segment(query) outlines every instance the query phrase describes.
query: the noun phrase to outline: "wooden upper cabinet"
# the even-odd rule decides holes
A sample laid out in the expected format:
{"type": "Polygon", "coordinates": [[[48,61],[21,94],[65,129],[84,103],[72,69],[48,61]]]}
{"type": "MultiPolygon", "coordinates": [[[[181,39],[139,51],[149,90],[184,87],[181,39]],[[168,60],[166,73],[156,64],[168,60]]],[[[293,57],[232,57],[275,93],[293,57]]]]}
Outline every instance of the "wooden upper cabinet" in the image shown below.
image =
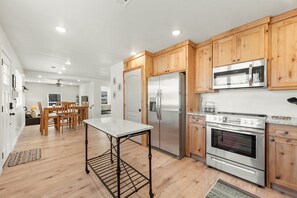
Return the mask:
{"type": "Polygon", "coordinates": [[[265,57],[265,32],[268,28],[268,26],[267,25],[263,25],[258,27],[250,29],[251,30],[244,31],[236,35],[236,62],[241,62],[253,60],[260,59],[265,57]]]}
{"type": "Polygon", "coordinates": [[[270,49],[271,65],[271,69],[270,73],[271,77],[271,88],[280,89],[297,89],[297,16],[278,22],[271,25],[271,45],[270,49]]]}
{"type": "Polygon", "coordinates": [[[124,69],[125,71],[130,70],[134,68],[143,66],[145,63],[145,56],[141,56],[139,57],[134,59],[130,61],[125,62],[124,65],[124,69]]]}
{"type": "Polygon", "coordinates": [[[196,72],[195,77],[195,91],[198,93],[202,93],[212,91],[212,44],[210,44],[205,46],[197,48],[196,51],[195,71],[196,72]]]}
{"type": "Polygon", "coordinates": [[[168,70],[168,62],[167,57],[168,57],[166,53],[164,54],[162,54],[157,56],[153,58],[153,75],[158,75],[164,73],[168,70]]]}
{"type": "Polygon", "coordinates": [[[216,67],[231,64],[236,61],[235,60],[234,50],[235,40],[233,35],[214,41],[213,44],[213,67],[216,67]]]}
{"type": "Polygon", "coordinates": [[[186,62],[187,58],[186,57],[186,47],[180,47],[158,55],[157,54],[154,58],[153,56],[153,75],[160,75],[166,73],[179,71],[186,70],[187,63],[186,62]]]}
{"type": "Polygon", "coordinates": [[[169,72],[174,71],[181,70],[185,70],[186,68],[186,58],[185,47],[182,47],[175,50],[171,50],[173,51],[168,52],[169,71],[169,72]]]}
{"type": "Polygon", "coordinates": [[[266,39],[266,32],[268,28],[267,24],[249,29],[233,35],[216,40],[213,43],[213,67],[217,67],[242,62],[265,58],[265,49],[267,44],[266,39]]]}

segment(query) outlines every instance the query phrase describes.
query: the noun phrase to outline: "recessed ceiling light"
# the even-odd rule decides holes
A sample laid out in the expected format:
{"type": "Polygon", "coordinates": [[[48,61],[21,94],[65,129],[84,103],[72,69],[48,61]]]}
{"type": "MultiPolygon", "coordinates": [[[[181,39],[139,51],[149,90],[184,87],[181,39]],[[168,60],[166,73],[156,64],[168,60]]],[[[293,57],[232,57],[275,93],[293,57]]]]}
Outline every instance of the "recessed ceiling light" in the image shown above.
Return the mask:
{"type": "Polygon", "coordinates": [[[56,29],[57,31],[61,33],[65,33],[66,31],[66,29],[65,28],[61,26],[57,26],[56,29]]]}
{"type": "Polygon", "coordinates": [[[73,85],[73,83],[70,83],[70,85],[73,85]]]}
{"type": "Polygon", "coordinates": [[[79,82],[80,82],[80,79],[76,80],[79,82]]]}
{"type": "Polygon", "coordinates": [[[61,70],[60,72],[59,70],[58,74],[62,74],[61,70]]]}
{"type": "Polygon", "coordinates": [[[36,76],[39,78],[42,78],[42,76],[40,75],[36,76]]]}
{"type": "Polygon", "coordinates": [[[40,81],[39,79],[38,83],[42,82],[40,81]]]}
{"type": "Polygon", "coordinates": [[[71,64],[70,60],[68,60],[64,63],[67,65],[71,65],[71,64]]]}
{"type": "Polygon", "coordinates": [[[137,54],[136,52],[132,51],[131,54],[133,56],[137,54]]]}
{"type": "Polygon", "coordinates": [[[67,69],[64,67],[61,69],[64,71],[67,69]]]}
{"type": "Polygon", "coordinates": [[[173,32],[172,30],[172,35],[175,36],[179,36],[181,33],[181,31],[179,30],[174,30],[173,32]]]}

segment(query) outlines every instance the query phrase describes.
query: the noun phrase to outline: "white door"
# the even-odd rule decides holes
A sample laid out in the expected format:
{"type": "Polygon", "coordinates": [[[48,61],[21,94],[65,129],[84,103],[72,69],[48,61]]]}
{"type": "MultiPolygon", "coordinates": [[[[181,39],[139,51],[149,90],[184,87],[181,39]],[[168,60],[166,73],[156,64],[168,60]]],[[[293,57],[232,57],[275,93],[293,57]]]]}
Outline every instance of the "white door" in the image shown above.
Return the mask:
{"type": "Polygon", "coordinates": [[[1,167],[2,167],[9,154],[10,148],[10,143],[9,138],[10,140],[9,134],[10,136],[11,128],[10,111],[9,104],[11,101],[11,94],[10,96],[11,88],[10,90],[11,84],[11,62],[10,60],[3,50],[1,50],[1,65],[0,76],[1,98],[1,102],[0,100],[1,107],[0,111],[1,115],[0,122],[1,122],[0,127],[1,125],[0,132],[0,146],[1,158],[0,156],[1,161],[0,163],[1,167]]]}
{"type": "MultiPolygon", "coordinates": [[[[142,94],[141,85],[141,69],[137,69],[129,72],[124,73],[125,87],[125,119],[128,120],[141,123],[141,92],[142,94]]],[[[141,143],[141,136],[137,136],[133,138],[133,140],[139,143],[141,143]]]]}

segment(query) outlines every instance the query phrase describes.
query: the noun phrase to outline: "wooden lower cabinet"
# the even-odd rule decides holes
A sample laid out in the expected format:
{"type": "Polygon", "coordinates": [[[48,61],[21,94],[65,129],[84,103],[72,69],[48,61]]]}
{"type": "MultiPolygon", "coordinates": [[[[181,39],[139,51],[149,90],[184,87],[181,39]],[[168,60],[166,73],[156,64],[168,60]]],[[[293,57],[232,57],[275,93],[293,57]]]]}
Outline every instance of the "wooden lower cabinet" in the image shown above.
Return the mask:
{"type": "Polygon", "coordinates": [[[194,154],[202,158],[205,158],[206,154],[206,140],[205,133],[206,135],[205,129],[205,125],[203,124],[197,124],[199,123],[198,119],[197,122],[190,122],[189,125],[189,145],[189,150],[191,154],[194,154]]]}
{"type": "Polygon", "coordinates": [[[269,132],[268,145],[269,149],[268,160],[268,185],[275,184],[297,191],[297,127],[288,126],[280,125],[269,125],[269,132]]]}

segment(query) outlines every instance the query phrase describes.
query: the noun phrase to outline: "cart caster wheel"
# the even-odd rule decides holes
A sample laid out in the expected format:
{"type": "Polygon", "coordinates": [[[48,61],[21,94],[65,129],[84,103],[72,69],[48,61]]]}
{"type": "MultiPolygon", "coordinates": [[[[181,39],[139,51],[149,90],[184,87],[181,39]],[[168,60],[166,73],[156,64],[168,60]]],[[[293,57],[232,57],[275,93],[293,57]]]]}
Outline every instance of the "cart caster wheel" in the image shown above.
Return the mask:
{"type": "Polygon", "coordinates": [[[263,186],[259,185],[256,186],[259,188],[265,188],[263,186]]]}
{"type": "Polygon", "coordinates": [[[154,196],[154,194],[152,193],[150,193],[150,198],[153,198],[154,196]]]}
{"type": "Polygon", "coordinates": [[[86,172],[88,175],[90,171],[88,170],[86,170],[86,172]]]}

